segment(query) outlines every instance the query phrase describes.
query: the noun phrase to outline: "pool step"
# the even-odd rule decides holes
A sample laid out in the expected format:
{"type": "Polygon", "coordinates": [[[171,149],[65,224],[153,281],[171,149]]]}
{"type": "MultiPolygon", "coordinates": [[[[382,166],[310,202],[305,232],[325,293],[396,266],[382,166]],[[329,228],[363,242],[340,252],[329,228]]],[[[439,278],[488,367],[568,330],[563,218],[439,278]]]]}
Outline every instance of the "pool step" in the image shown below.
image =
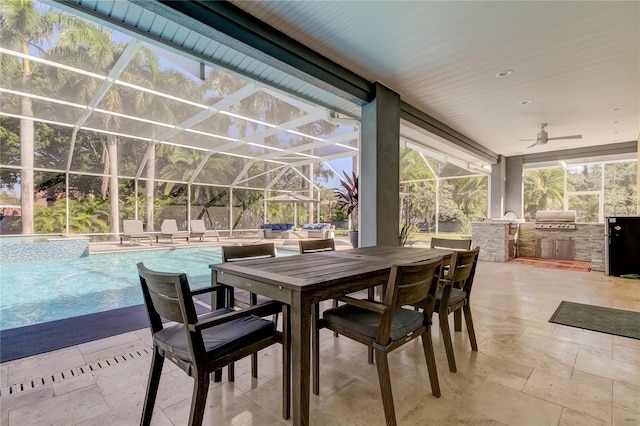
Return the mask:
{"type": "Polygon", "coordinates": [[[8,397],[19,394],[23,392],[54,384],[89,373],[135,359],[147,356],[151,356],[153,352],[152,348],[144,348],[139,350],[133,351],[93,363],[56,373],[28,380],[24,382],[10,385],[0,389],[0,397],[8,397]]]}

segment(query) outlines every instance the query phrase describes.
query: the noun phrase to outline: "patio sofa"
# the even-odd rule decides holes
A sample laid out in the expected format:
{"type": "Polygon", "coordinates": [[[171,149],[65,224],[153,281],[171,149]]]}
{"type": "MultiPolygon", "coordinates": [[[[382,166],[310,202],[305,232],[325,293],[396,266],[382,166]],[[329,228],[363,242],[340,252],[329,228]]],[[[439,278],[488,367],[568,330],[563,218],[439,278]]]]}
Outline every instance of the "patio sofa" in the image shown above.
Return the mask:
{"type": "Polygon", "coordinates": [[[309,238],[333,238],[335,231],[335,226],[331,224],[327,223],[315,223],[313,224],[307,224],[303,225],[302,230],[307,232],[309,238]]]}
{"type": "Polygon", "coordinates": [[[260,230],[260,238],[267,238],[295,239],[306,238],[334,238],[335,226],[327,223],[319,223],[317,224],[306,224],[301,228],[294,228],[293,224],[271,224],[261,225],[260,230]]]}
{"type": "Polygon", "coordinates": [[[260,225],[259,236],[261,238],[280,238],[283,232],[289,231],[294,229],[294,225],[289,223],[274,223],[268,224],[260,225]]]}

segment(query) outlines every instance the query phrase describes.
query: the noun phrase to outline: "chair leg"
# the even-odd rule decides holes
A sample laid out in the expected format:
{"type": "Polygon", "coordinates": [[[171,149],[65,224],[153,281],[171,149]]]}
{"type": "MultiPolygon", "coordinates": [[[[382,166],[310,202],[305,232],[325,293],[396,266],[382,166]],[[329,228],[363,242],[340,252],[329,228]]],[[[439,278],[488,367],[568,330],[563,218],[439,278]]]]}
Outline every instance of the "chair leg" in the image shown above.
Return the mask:
{"type": "Polygon", "coordinates": [[[318,326],[319,318],[320,313],[319,312],[320,308],[317,302],[313,307],[313,311],[311,328],[312,332],[311,339],[312,362],[313,374],[313,395],[319,395],[319,337],[319,330],[318,326]]]}
{"type": "Polygon", "coordinates": [[[472,317],[470,305],[466,304],[468,305],[463,306],[465,320],[468,332],[471,345],[473,351],[478,351],[478,349],[475,332],[472,317]]]}
{"type": "MultiPolygon", "coordinates": [[[[257,378],[258,376],[258,356],[257,352],[251,355],[251,371],[252,377],[257,378]]],[[[257,305],[257,294],[253,293],[250,293],[250,305],[253,306],[257,305]]],[[[277,322],[276,325],[277,327],[277,322]]]]}
{"type": "Polygon", "coordinates": [[[160,379],[164,361],[164,357],[158,353],[158,349],[154,347],[154,353],[151,364],[150,371],[141,420],[141,425],[146,426],[150,425],[160,379]]]}
{"type": "Polygon", "coordinates": [[[435,358],[433,345],[430,330],[421,336],[422,340],[423,348],[426,360],[430,382],[433,395],[437,397],[441,396],[435,358]]]}
{"type": "Polygon", "coordinates": [[[221,382],[222,380],[222,369],[217,369],[219,370],[215,370],[214,375],[214,382],[221,382]]]}
{"type": "Polygon", "coordinates": [[[228,373],[228,381],[230,382],[234,382],[235,380],[235,370],[234,363],[231,363],[227,365],[228,373]]]}
{"type": "MultiPolygon", "coordinates": [[[[338,301],[337,299],[333,299],[333,308],[337,308],[339,305],[338,301]]],[[[339,337],[339,334],[336,332],[334,332],[334,337],[339,337]]]]}
{"type": "Polygon", "coordinates": [[[194,378],[194,385],[192,397],[192,401],[188,424],[191,426],[198,426],[202,424],[205,409],[209,383],[209,373],[198,371],[194,378]]]}
{"type": "Polygon", "coordinates": [[[457,331],[461,331],[462,329],[462,312],[459,308],[454,311],[454,330],[457,331]]]}
{"type": "Polygon", "coordinates": [[[289,420],[291,413],[291,346],[289,305],[283,305],[283,349],[282,347],[283,353],[283,401],[282,414],[284,419],[289,420]]]}
{"type": "MultiPolygon", "coordinates": [[[[372,301],[375,300],[375,287],[371,288],[367,288],[367,298],[372,301]]],[[[368,351],[368,363],[373,365],[374,361],[374,352],[372,348],[368,348],[367,353],[368,351]]]]}
{"type": "Polygon", "coordinates": [[[385,415],[386,425],[389,426],[395,426],[396,422],[393,398],[392,393],[391,384],[388,361],[386,353],[375,349],[375,356],[381,392],[385,415]]]}
{"type": "Polygon", "coordinates": [[[439,319],[442,338],[445,348],[450,371],[455,373],[457,371],[453,346],[452,343],[449,325],[448,320],[448,313],[446,308],[439,313],[439,319]]]}
{"type": "Polygon", "coordinates": [[[251,355],[251,373],[253,378],[257,378],[258,376],[258,353],[256,352],[251,355]]]}

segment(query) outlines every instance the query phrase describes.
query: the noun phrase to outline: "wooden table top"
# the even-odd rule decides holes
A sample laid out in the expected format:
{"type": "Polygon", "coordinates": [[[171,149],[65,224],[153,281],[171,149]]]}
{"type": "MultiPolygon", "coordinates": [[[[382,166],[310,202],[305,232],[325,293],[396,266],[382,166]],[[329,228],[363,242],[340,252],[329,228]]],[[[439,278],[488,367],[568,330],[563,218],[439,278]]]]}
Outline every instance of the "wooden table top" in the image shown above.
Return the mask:
{"type": "Polygon", "coordinates": [[[389,269],[394,264],[415,262],[430,259],[437,256],[442,256],[448,259],[452,255],[452,250],[402,247],[376,246],[355,249],[323,252],[317,253],[250,260],[209,265],[211,269],[220,273],[228,272],[233,274],[296,291],[307,292],[343,280],[347,276],[351,278],[364,279],[370,276],[375,276],[389,269]]]}

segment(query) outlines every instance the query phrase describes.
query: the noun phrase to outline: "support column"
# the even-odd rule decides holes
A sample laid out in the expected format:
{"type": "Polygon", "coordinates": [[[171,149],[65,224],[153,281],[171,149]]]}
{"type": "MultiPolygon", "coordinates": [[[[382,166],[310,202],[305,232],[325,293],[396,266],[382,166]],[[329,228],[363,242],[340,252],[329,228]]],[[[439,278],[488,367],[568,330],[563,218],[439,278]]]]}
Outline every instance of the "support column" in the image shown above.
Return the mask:
{"type": "Polygon", "coordinates": [[[362,123],[360,155],[359,210],[360,217],[359,226],[360,245],[364,247],[378,245],[398,246],[399,242],[399,147],[400,121],[400,95],[377,82],[373,84],[375,95],[373,101],[362,107],[362,123]]]}
{"type": "Polygon", "coordinates": [[[499,156],[498,162],[492,167],[490,195],[490,209],[489,214],[490,218],[501,218],[508,211],[512,211],[516,213],[519,219],[523,217],[523,156],[519,156],[507,157],[499,156]]]}
{"type": "Polygon", "coordinates": [[[505,195],[506,162],[504,157],[500,155],[496,164],[492,166],[491,178],[489,213],[488,211],[489,218],[501,218],[505,211],[504,199],[505,195]]]}
{"type": "Polygon", "coordinates": [[[523,171],[524,157],[520,154],[519,156],[506,157],[506,171],[505,194],[505,212],[510,211],[515,212],[519,218],[523,218],[523,171]]]}

